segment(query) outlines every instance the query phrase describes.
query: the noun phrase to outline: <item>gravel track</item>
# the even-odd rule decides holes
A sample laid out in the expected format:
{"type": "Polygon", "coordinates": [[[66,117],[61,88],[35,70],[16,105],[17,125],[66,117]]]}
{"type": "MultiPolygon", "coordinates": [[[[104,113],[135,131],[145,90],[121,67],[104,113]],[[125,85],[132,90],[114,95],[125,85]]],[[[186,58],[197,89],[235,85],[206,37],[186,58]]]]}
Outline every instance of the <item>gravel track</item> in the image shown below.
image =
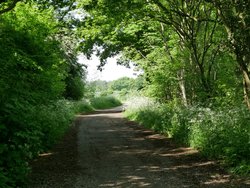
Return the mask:
{"type": "Polygon", "coordinates": [[[134,188],[140,187],[153,188],[174,188],[191,187],[189,188],[204,187],[220,188],[229,187],[250,187],[250,182],[245,179],[239,179],[228,174],[216,164],[216,162],[203,159],[198,152],[190,148],[178,147],[171,140],[153,132],[123,118],[119,108],[116,109],[99,111],[94,114],[86,115],[78,115],[72,128],[65,136],[63,140],[50,152],[42,155],[35,161],[32,164],[33,171],[30,176],[30,182],[29,187],[36,188],[48,187],[59,188],[89,188],[108,187],[125,188],[129,187],[134,188]]]}

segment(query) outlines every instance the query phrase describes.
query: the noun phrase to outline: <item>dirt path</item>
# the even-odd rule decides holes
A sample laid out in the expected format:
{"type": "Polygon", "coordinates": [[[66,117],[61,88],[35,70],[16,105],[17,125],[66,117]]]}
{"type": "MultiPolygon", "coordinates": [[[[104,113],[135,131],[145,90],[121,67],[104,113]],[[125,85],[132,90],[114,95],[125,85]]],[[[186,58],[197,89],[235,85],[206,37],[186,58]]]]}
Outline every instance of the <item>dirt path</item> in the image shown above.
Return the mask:
{"type": "Polygon", "coordinates": [[[98,113],[90,115],[79,115],[75,121],[75,125],[72,129],[65,137],[63,141],[57,145],[51,153],[45,154],[33,163],[33,172],[31,175],[31,182],[29,187],[35,188],[48,187],[59,188],[63,187],[76,188],[81,187],[85,188],[112,187],[122,188],[133,187],[159,188],[206,187],[250,187],[249,181],[233,178],[220,169],[215,162],[202,159],[197,152],[188,148],[183,148],[177,147],[168,139],[149,130],[142,128],[134,123],[123,119],[121,113],[115,112],[120,109],[116,109],[109,111],[99,111],[98,113]]]}

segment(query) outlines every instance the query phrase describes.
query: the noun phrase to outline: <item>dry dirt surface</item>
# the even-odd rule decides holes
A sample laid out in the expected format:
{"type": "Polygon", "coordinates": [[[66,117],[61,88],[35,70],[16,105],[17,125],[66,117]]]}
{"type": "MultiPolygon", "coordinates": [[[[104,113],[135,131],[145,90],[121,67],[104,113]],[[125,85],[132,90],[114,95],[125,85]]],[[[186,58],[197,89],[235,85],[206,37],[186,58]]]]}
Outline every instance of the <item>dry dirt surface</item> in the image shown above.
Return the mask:
{"type": "Polygon", "coordinates": [[[87,115],[79,115],[76,117],[75,124],[60,143],[50,152],[41,155],[37,160],[32,163],[32,167],[33,171],[30,176],[30,188],[98,188],[135,188],[139,187],[152,188],[177,188],[216,187],[220,188],[229,187],[250,187],[250,182],[246,179],[241,179],[228,174],[213,161],[206,160],[199,156],[198,152],[190,148],[178,147],[169,139],[161,135],[155,133],[123,118],[118,109],[99,111],[93,114],[87,115]]]}

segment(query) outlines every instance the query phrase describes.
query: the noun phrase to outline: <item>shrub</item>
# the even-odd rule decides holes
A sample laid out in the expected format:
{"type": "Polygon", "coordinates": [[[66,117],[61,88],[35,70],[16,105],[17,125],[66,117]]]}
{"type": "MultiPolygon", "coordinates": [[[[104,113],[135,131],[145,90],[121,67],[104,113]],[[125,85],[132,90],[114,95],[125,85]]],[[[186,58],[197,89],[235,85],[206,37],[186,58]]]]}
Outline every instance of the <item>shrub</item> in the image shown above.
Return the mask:
{"type": "Polygon", "coordinates": [[[65,132],[69,127],[74,117],[74,113],[85,112],[91,110],[90,106],[85,102],[73,102],[62,100],[45,105],[32,105],[28,103],[18,103],[10,105],[10,103],[5,109],[5,116],[1,118],[0,129],[0,187],[22,187],[26,182],[26,178],[29,170],[28,162],[39,154],[40,152],[48,150],[65,132]],[[7,127],[11,125],[11,129],[7,127]]]}
{"type": "Polygon", "coordinates": [[[250,162],[249,158],[250,148],[250,115],[249,110],[244,107],[235,107],[231,109],[226,108],[217,110],[203,109],[197,108],[199,109],[192,110],[195,112],[196,116],[191,119],[189,127],[190,127],[190,145],[201,150],[206,156],[219,159],[222,159],[225,164],[231,167],[239,173],[250,173],[250,162]]]}

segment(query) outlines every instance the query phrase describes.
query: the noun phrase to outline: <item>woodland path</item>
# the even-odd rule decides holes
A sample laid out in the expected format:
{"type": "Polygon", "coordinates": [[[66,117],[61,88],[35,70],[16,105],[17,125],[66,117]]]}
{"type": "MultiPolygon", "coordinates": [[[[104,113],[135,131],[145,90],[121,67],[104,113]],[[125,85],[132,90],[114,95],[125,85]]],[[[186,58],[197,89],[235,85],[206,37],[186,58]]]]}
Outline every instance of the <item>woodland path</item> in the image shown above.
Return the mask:
{"type": "Polygon", "coordinates": [[[31,181],[28,187],[37,188],[47,187],[56,188],[103,188],[114,188],[142,187],[149,188],[179,188],[188,187],[192,188],[201,187],[250,187],[249,181],[233,177],[226,173],[213,161],[206,160],[199,156],[198,152],[189,148],[179,147],[174,144],[171,140],[153,132],[123,118],[120,112],[121,108],[114,108],[116,109],[97,111],[96,113],[88,115],[79,115],[76,117],[75,124],[60,143],[50,152],[42,155],[37,160],[32,163],[33,172],[30,176],[31,181]]]}

